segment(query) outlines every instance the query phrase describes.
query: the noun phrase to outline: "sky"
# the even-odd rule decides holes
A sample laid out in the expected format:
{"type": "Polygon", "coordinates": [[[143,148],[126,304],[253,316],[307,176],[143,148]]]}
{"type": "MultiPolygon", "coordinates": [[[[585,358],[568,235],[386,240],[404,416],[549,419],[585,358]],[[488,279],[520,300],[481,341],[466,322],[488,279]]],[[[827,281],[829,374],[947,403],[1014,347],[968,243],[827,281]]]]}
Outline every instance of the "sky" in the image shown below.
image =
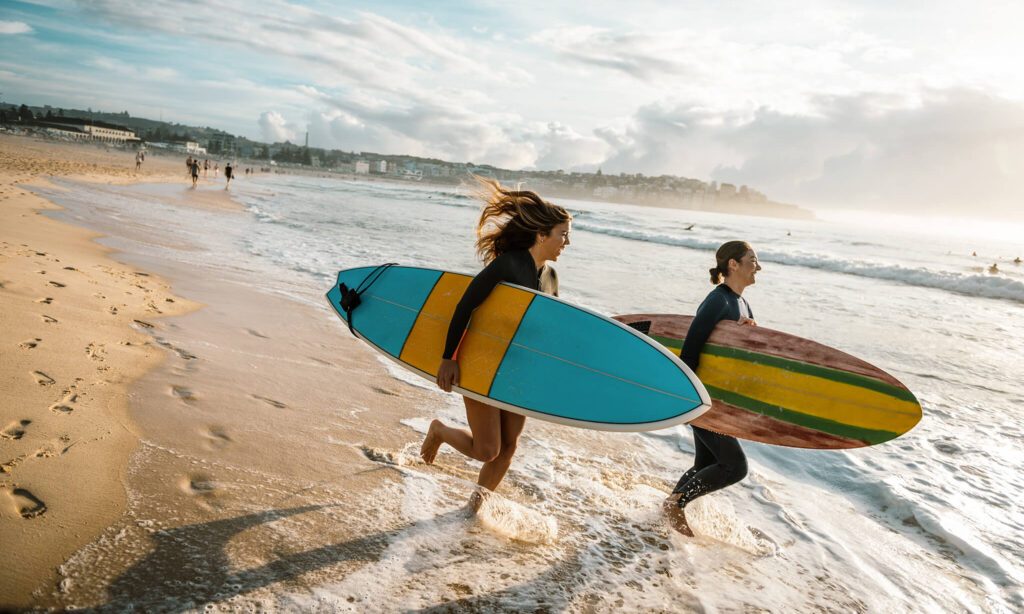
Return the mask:
{"type": "Polygon", "coordinates": [[[775,200],[813,208],[1024,220],[1024,56],[1024,3],[1016,1],[768,1],[687,0],[460,2],[353,1],[115,0],[0,0],[0,100],[37,105],[97,109],[216,128],[265,142],[288,140],[324,148],[424,156],[507,168],[671,175],[751,186],[775,200]]]}

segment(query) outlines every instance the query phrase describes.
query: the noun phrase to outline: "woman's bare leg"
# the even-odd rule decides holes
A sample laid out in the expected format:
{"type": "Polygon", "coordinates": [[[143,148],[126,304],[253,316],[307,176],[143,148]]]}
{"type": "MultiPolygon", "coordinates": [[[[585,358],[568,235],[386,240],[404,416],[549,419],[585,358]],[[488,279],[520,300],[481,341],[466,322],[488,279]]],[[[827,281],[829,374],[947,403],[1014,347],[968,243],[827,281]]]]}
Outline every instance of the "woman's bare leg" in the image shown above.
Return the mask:
{"type": "Polygon", "coordinates": [[[421,457],[429,464],[433,462],[440,446],[445,442],[469,458],[487,463],[499,455],[502,445],[501,433],[502,429],[502,410],[464,396],[469,431],[448,426],[439,420],[433,420],[421,448],[421,457]]]}
{"type": "Polygon", "coordinates": [[[506,474],[516,451],[519,438],[525,425],[525,416],[504,410],[500,410],[500,422],[501,428],[500,435],[501,447],[499,452],[492,460],[485,462],[479,475],[477,484],[492,491],[496,489],[506,474]]]}

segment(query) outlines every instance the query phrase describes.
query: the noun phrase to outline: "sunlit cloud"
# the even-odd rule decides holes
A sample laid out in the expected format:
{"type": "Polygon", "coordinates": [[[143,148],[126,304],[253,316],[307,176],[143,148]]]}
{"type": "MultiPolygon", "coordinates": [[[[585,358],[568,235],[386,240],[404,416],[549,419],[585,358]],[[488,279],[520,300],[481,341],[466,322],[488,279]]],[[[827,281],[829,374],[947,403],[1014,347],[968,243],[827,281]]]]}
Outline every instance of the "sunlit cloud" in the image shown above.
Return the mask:
{"type": "Polygon", "coordinates": [[[32,33],[33,29],[27,23],[16,21],[0,21],[0,34],[5,34],[10,35],[32,33]]]}

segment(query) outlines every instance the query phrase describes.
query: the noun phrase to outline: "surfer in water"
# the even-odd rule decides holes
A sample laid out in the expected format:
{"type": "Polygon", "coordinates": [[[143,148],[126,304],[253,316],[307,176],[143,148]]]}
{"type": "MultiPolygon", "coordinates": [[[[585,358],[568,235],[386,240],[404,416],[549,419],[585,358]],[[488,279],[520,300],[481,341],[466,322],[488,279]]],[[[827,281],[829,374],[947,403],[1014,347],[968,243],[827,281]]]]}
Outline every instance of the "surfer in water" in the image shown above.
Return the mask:
{"type": "MultiPolygon", "coordinates": [[[[557,296],[558,280],[555,269],[546,263],[556,261],[564,248],[570,244],[571,216],[564,208],[545,201],[532,191],[509,190],[492,180],[477,178],[481,188],[478,198],[484,203],[478,223],[476,249],[486,266],[470,283],[455,310],[449,327],[436,382],[441,389],[449,393],[460,381],[458,350],[473,311],[487,298],[498,283],[508,282],[557,296]]],[[[525,422],[525,416],[498,408],[464,396],[469,431],[448,426],[439,420],[433,420],[421,447],[421,456],[426,463],[432,464],[441,445],[446,443],[468,457],[483,462],[477,483],[480,487],[471,500],[471,507],[478,508],[483,490],[494,491],[507,473],[525,422]]]]}
{"type": "MultiPolygon", "coordinates": [[[[749,304],[741,295],[746,287],[754,284],[756,273],[761,270],[756,254],[747,242],[729,241],[720,246],[716,254],[716,267],[709,269],[711,283],[716,286],[707,296],[698,308],[681,350],[680,358],[692,371],[697,372],[701,350],[717,323],[723,320],[735,321],[738,325],[756,326],[749,304]]],[[[665,501],[663,507],[673,528],[687,536],[693,535],[685,516],[685,506],[698,497],[731,485],[743,479],[747,473],[746,457],[737,439],[691,425],[694,436],[695,457],[694,465],[681,476],[671,494],[665,501]]]]}

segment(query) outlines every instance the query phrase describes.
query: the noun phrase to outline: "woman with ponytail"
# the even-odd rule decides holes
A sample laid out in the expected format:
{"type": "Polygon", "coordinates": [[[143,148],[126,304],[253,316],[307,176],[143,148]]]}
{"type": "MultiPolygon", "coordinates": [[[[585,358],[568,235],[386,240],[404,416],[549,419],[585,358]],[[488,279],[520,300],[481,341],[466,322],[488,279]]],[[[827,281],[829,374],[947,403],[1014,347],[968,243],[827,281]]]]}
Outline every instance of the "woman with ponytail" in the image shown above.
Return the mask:
{"type": "MultiPolygon", "coordinates": [[[[722,320],[734,321],[739,325],[756,326],[749,304],[741,295],[746,287],[755,284],[755,274],[761,270],[756,254],[748,243],[741,241],[729,241],[720,246],[716,254],[716,266],[709,270],[711,283],[716,286],[701,303],[687,333],[680,355],[681,359],[693,372],[697,371],[701,351],[715,326],[722,320]]],[[[747,468],[746,458],[738,440],[733,437],[691,426],[694,436],[695,458],[693,466],[682,475],[672,493],[664,502],[664,509],[673,527],[684,535],[693,536],[685,515],[685,506],[698,497],[736,483],[746,476],[747,468]]]]}
{"type": "MultiPolygon", "coordinates": [[[[555,271],[547,262],[557,260],[563,249],[570,244],[571,216],[565,209],[545,201],[532,191],[509,190],[494,181],[478,178],[482,191],[477,195],[484,204],[477,226],[476,249],[486,266],[469,285],[455,310],[448,330],[446,343],[437,377],[437,385],[448,393],[459,381],[458,349],[473,311],[487,298],[498,283],[507,282],[554,295],[558,295],[558,280],[555,271]]],[[[465,455],[483,463],[477,484],[490,491],[494,491],[507,472],[525,422],[524,416],[494,407],[464,396],[469,431],[448,426],[439,420],[433,420],[421,448],[421,456],[428,464],[433,462],[440,446],[446,443],[465,455]]]]}

